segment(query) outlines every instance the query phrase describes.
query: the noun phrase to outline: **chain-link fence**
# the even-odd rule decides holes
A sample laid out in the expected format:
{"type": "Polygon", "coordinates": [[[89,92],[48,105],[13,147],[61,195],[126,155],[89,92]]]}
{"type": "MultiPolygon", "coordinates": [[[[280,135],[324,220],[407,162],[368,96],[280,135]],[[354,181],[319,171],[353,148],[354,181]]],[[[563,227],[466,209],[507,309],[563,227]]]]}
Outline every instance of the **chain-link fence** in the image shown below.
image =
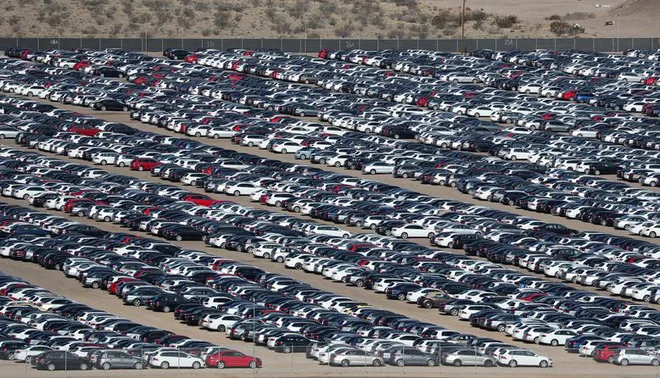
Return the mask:
{"type": "Polygon", "coordinates": [[[134,51],[156,52],[169,48],[180,48],[193,51],[199,48],[227,49],[231,48],[254,49],[274,49],[291,52],[304,53],[315,53],[322,49],[354,49],[377,50],[392,49],[396,50],[421,49],[453,52],[470,51],[481,49],[504,50],[534,50],[539,49],[597,51],[604,52],[618,52],[629,49],[657,50],[660,46],[660,37],[648,38],[548,38],[544,39],[536,38],[466,39],[464,45],[460,39],[427,39],[423,40],[405,39],[281,39],[217,38],[178,39],[172,38],[95,38],[0,38],[0,48],[3,50],[9,47],[22,47],[40,50],[55,49],[65,49],[70,50],[78,48],[101,50],[108,48],[118,48],[134,51]]]}

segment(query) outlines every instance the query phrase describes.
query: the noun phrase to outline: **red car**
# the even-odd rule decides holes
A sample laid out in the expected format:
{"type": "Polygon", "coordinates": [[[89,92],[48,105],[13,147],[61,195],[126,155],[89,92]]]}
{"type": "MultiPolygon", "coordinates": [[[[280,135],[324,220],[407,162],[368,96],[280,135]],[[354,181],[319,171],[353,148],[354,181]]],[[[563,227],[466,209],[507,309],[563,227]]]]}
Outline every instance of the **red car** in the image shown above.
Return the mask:
{"type": "Polygon", "coordinates": [[[597,348],[594,355],[594,359],[599,362],[607,362],[611,363],[610,359],[613,359],[618,350],[627,347],[623,344],[617,344],[615,345],[603,345],[597,348]]]}
{"type": "Polygon", "coordinates": [[[218,202],[218,201],[213,199],[208,196],[200,194],[188,194],[190,195],[186,195],[183,199],[185,201],[191,202],[201,206],[211,206],[214,204],[218,202]]]}
{"type": "Polygon", "coordinates": [[[154,168],[162,164],[162,163],[154,159],[148,158],[137,158],[132,161],[130,165],[130,169],[134,170],[143,171],[150,171],[154,168]]]}
{"type": "Polygon", "coordinates": [[[221,369],[226,367],[247,368],[259,368],[263,365],[261,359],[246,355],[240,352],[232,350],[224,350],[208,355],[206,358],[206,367],[215,367],[221,369]]]}

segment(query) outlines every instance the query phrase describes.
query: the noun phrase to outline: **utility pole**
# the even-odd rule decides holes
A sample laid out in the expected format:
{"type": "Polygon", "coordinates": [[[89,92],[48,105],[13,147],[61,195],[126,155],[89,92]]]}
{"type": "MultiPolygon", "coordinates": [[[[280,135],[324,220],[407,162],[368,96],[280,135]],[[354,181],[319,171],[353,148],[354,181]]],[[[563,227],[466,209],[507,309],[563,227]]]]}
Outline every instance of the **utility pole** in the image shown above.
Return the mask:
{"type": "Polygon", "coordinates": [[[461,52],[464,56],[466,52],[465,49],[465,20],[466,4],[466,0],[463,0],[462,4],[461,21],[461,52]]]}

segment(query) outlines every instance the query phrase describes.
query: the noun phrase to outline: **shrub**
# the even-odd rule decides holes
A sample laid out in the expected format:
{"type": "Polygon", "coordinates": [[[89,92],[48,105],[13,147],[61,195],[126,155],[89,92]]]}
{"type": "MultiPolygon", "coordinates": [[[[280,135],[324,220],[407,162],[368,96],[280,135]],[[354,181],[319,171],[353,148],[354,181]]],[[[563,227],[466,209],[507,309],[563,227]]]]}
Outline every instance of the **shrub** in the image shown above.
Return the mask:
{"type": "Polygon", "coordinates": [[[516,15],[500,16],[499,15],[494,18],[493,24],[500,28],[510,28],[517,24],[519,21],[516,15]]]}
{"type": "Polygon", "coordinates": [[[336,36],[341,38],[345,38],[350,37],[354,30],[353,24],[347,22],[339,26],[334,29],[334,32],[336,36]]]}
{"type": "Polygon", "coordinates": [[[550,24],[550,31],[557,36],[568,35],[574,36],[585,32],[585,29],[581,26],[577,24],[572,25],[564,21],[555,21],[550,24]]]}
{"type": "Polygon", "coordinates": [[[545,20],[552,21],[559,21],[561,20],[561,16],[556,14],[550,16],[545,18],[545,20]]]}

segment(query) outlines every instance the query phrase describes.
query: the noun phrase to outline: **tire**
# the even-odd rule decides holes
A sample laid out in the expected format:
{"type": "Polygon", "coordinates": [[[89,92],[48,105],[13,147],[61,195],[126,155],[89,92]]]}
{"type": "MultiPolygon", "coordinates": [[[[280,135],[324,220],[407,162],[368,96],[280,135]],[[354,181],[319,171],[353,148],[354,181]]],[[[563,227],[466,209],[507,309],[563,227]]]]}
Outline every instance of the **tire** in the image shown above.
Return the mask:
{"type": "Polygon", "coordinates": [[[169,368],[170,366],[168,362],[165,361],[161,363],[160,368],[165,370],[169,368]]]}
{"type": "Polygon", "coordinates": [[[176,241],[182,241],[183,239],[183,237],[181,235],[177,235],[175,238],[176,241]]]}
{"type": "Polygon", "coordinates": [[[487,367],[492,367],[494,365],[492,361],[491,360],[487,360],[484,362],[484,366],[487,367]]]}
{"type": "Polygon", "coordinates": [[[99,163],[104,166],[105,165],[107,165],[107,162],[104,160],[103,160],[99,163]]]}
{"type": "Polygon", "coordinates": [[[345,359],[346,360],[342,360],[341,362],[341,366],[344,367],[348,367],[350,366],[350,362],[349,361],[345,359]]]}
{"type": "Polygon", "coordinates": [[[287,150],[286,149],[282,149],[281,152],[283,154],[287,154],[287,150]]]}
{"type": "Polygon", "coordinates": [[[253,147],[254,145],[254,143],[252,142],[248,142],[248,147],[253,147]]]}
{"type": "Polygon", "coordinates": [[[144,367],[142,363],[140,362],[136,362],[133,367],[136,370],[142,370],[144,367]]]}
{"type": "Polygon", "coordinates": [[[406,179],[410,177],[409,176],[408,173],[403,173],[402,176],[402,178],[406,179]]]}
{"type": "Polygon", "coordinates": [[[657,235],[656,232],[653,231],[649,233],[649,237],[654,238],[656,238],[657,235]]]}
{"type": "Polygon", "coordinates": [[[305,113],[303,112],[301,112],[299,116],[301,117],[305,117],[305,113]]]}
{"type": "Polygon", "coordinates": [[[599,175],[602,173],[598,170],[595,170],[594,173],[595,175],[599,175]]]}
{"type": "Polygon", "coordinates": [[[539,344],[540,342],[540,337],[535,337],[533,341],[534,341],[535,344],[539,344]]]}
{"type": "Polygon", "coordinates": [[[513,155],[512,157],[511,155],[511,160],[514,161],[518,160],[517,159],[517,156],[513,155]]]}
{"type": "Polygon", "coordinates": [[[319,161],[320,164],[326,164],[326,160],[327,161],[325,158],[321,158],[319,161]]]}
{"type": "Polygon", "coordinates": [[[125,105],[122,109],[122,111],[126,112],[127,110],[128,112],[128,109],[125,105]]]}
{"type": "Polygon", "coordinates": [[[200,132],[196,132],[194,136],[197,137],[201,137],[201,133],[200,132]]]}
{"type": "Polygon", "coordinates": [[[106,111],[108,109],[104,106],[102,106],[101,109],[102,111],[106,111]]]}
{"type": "Polygon", "coordinates": [[[84,212],[82,211],[80,211],[76,214],[80,217],[84,216],[84,212]]]}
{"type": "Polygon", "coordinates": [[[280,256],[280,258],[279,256],[276,260],[276,262],[281,263],[285,262],[284,261],[284,258],[280,256]]]}
{"type": "Polygon", "coordinates": [[[288,354],[289,353],[293,352],[292,351],[291,347],[287,346],[285,348],[284,346],[283,352],[288,354]]]}
{"type": "Polygon", "coordinates": [[[497,330],[500,332],[504,332],[506,330],[506,326],[502,324],[498,326],[497,330]]]}
{"type": "Polygon", "coordinates": [[[56,367],[53,363],[49,363],[47,366],[47,370],[51,371],[55,371],[56,367]]]}
{"type": "Polygon", "coordinates": [[[138,166],[138,171],[144,171],[144,167],[142,166],[138,166]]]}
{"type": "Polygon", "coordinates": [[[406,298],[405,294],[401,293],[397,296],[398,299],[402,301],[406,299],[406,298]]]}
{"type": "Polygon", "coordinates": [[[0,139],[5,139],[5,138],[4,134],[0,134],[0,139]]]}
{"type": "Polygon", "coordinates": [[[376,173],[377,172],[373,169],[369,172],[371,175],[375,175],[376,173]]]}
{"type": "Polygon", "coordinates": [[[110,222],[111,220],[111,218],[107,216],[103,218],[104,222],[110,222]]]}
{"type": "Polygon", "coordinates": [[[622,365],[620,366],[628,366],[629,364],[629,360],[627,359],[623,359],[620,364],[622,365]]]}
{"type": "Polygon", "coordinates": [[[513,361],[510,361],[509,365],[511,368],[515,368],[519,365],[518,364],[516,360],[511,360],[513,361]]]}
{"type": "Polygon", "coordinates": [[[170,306],[164,306],[163,308],[163,312],[166,313],[172,312],[171,311],[171,310],[170,306]]]}
{"type": "Polygon", "coordinates": [[[101,366],[103,370],[109,370],[111,369],[111,365],[110,364],[106,362],[107,363],[103,363],[102,366],[101,366]]]}
{"type": "Polygon", "coordinates": [[[453,309],[450,311],[450,315],[454,316],[458,316],[459,312],[459,310],[457,309],[453,309]]]}
{"type": "Polygon", "coordinates": [[[195,370],[197,370],[201,368],[201,364],[197,361],[193,363],[192,368],[195,370]]]}
{"type": "Polygon", "coordinates": [[[407,239],[408,238],[408,234],[404,232],[404,233],[401,234],[401,238],[403,239],[407,239]]]}
{"type": "Polygon", "coordinates": [[[430,367],[434,367],[436,364],[435,360],[431,359],[429,359],[426,364],[426,365],[430,367]]]}
{"type": "MultiPolygon", "coordinates": [[[[295,269],[299,270],[302,269],[302,265],[301,263],[297,263],[295,266],[295,269]]],[[[290,347],[285,347],[288,348],[290,347]]]]}
{"type": "Polygon", "coordinates": [[[364,281],[362,280],[357,280],[355,283],[356,287],[364,287],[364,281]]]}
{"type": "Polygon", "coordinates": [[[544,360],[540,362],[539,366],[542,368],[547,368],[549,365],[548,361],[544,360]]]}
{"type": "Polygon", "coordinates": [[[100,284],[97,282],[93,282],[91,286],[94,289],[98,289],[100,288],[100,284]]]}
{"type": "Polygon", "coordinates": [[[377,367],[378,367],[382,366],[382,362],[378,359],[376,359],[372,362],[372,366],[377,367]]]}
{"type": "Polygon", "coordinates": [[[134,306],[140,306],[141,302],[139,299],[136,299],[132,302],[134,306]]]}
{"type": "Polygon", "coordinates": [[[553,341],[552,339],[550,345],[554,347],[558,346],[559,344],[558,340],[553,339],[553,341]]]}
{"type": "Polygon", "coordinates": [[[656,359],[654,359],[651,361],[651,365],[653,366],[657,366],[656,367],[660,365],[660,360],[656,359]]]}
{"type": "Polygon", "coordinates": [[[339,162],[335,162],[334,166],[338,168],[342,167],[341,166],[341,163],[339,162]]]}
{"type": "Polygon", "coordinates": [[[479,113],[475,113],[474,117],[479,118],[480,118],[480,114],[479,113]]]}
{"type": "Polygon", "coordinates": [[[83,362],[79,366],[79,370],[84,371],[88,370],[89,368],[88,364],[83,362]]]}
{"type": "Polygon", "coordinates": [[[396,361],[396,365],[399,367],[404,367],[405,365],[405,363],[403,359],[400,359],[396,361]]]}
{"type": "Polygon", "coordinates": [[[453,366],[459,367],[462,366],[462,361],[459,359],[458,359],[453,362],[453,366]]]}

